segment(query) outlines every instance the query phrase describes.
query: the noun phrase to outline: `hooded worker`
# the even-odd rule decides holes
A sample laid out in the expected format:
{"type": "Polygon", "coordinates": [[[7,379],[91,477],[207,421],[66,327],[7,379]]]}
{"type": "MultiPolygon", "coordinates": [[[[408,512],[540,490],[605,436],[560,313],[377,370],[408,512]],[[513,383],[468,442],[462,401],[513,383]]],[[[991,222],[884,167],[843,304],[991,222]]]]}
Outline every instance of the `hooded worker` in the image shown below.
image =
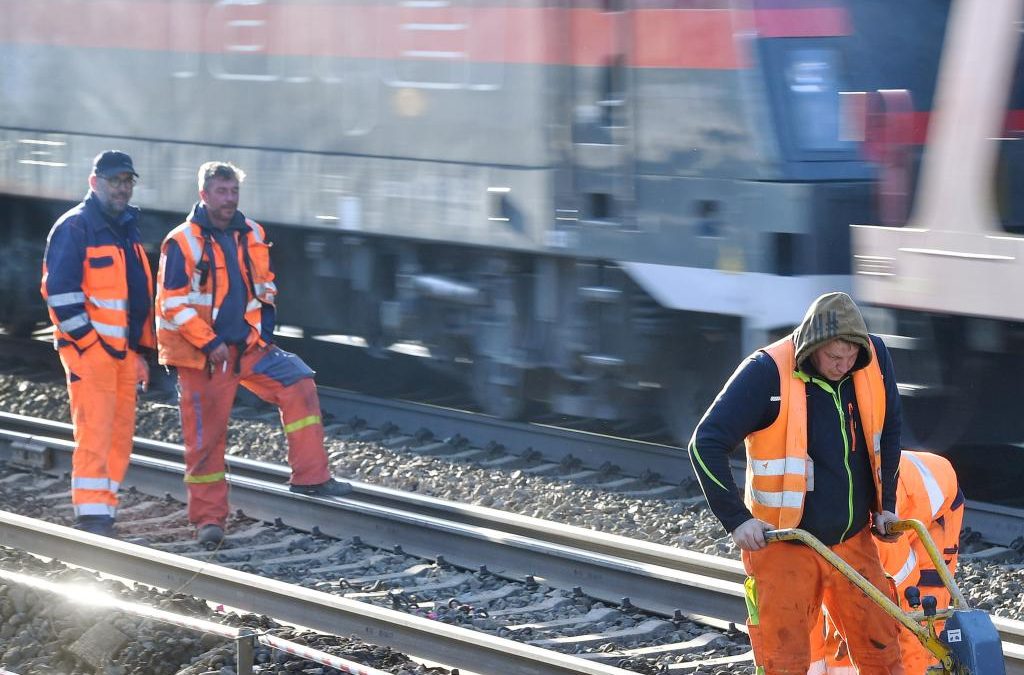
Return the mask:
{"type": "Polygon", "coordinates": [[[881,338],[868,333],[859,309],[846,293],[834,292],[817,297],[794,332],[748,356],[737,368],[695,429],[689,445],[691,461],[711,509],[738,545],[748,577],[746,584],[749,634],[759,672],[775,675],[805,675],[811,660],[809,634],[822,603],[848,628],[847,641],[851,657],[862,675],[902,674],[897,623],[808,546],[790,543],[765,544],[765,530],[799,527],[812,534],[882,591],[889,589],[872,535],[894,541],[899,535],[884,535],[886,524],[895,521],[896,487],[900,455],[901,406],[890,356],[881,338]],[[742,442],[746,447],[747,471],[742,498],[729,470],[728,454],[742,442]]]}

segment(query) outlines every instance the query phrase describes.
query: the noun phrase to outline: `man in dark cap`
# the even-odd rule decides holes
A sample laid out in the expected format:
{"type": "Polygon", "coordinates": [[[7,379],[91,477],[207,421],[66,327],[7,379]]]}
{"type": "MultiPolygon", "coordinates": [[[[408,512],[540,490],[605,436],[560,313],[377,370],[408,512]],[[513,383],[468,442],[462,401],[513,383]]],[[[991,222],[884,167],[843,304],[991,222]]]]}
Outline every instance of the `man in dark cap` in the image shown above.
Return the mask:
{"type": "Polygon", "coordinates": [[[755,660],[761,671],[777,675],[806,675],[811,661],[809,635],[821,604],[845,627],[850,656],[862,675],[902,674],[897,624],[809,547],[788,543],[766,545],[765,530],[799,527],[815,536],[885,593],[889,589],[872,535],[888,542],[899,537],[884,534],[886,525],[895,520],[896,489],[900,458],[901,406],[889,353],[881,339],[868,333],[860,311],[846,293],[834,292],[817,298],[793,333],[749,356],[732,375],[695,430],[688,447],[693,466],[711,508],[741,550],[747,578],[748,627],[755,660]],[[743,441],[747,454],[746,484],[742,500],[730,471],[727,455],[743,441]]]}
{"type": "Polygon", "coordinates": [[[111,149],[96,156],[88,181],[90,190],[83,201],[60,217],[50,231],[44,257],[41,290],[54,326],[55,345],[66,373],[76,446],[73,454],[72,491],[76,528],[113,537],[119,488],[128,467],[135,424],[136,385],[148,386],[149,374],[145,353],[155,348],[152,274],[137,225],[139,210],[129,204],[137,177],[130,155],[111,149]]]}

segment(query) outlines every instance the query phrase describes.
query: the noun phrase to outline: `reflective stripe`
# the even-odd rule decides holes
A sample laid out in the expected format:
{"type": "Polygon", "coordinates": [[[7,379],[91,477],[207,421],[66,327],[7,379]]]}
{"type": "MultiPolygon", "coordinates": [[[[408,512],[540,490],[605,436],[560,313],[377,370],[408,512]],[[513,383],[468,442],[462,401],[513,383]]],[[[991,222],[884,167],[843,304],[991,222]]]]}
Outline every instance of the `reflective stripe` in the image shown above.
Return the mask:
{"type": "Polygon", "coordinates": [[[222,471],[210,474],[185,476],[184,481],[185,483],[198,484],[205,484],[217,482],[225,480],[225,472],[222,471]]]}
{"type": "Polygon", "coordinates": [[[257,295],[262,295],[266,293],[276,294],[277,290],[274,282],[268,282],[264,283],[258,283],[254,285],[254,290],[257,295]]]}
{"type": "Polygon", "coordinates": [[[128,330],[126,326],[116,326],[109,324],[100,323],[93,321],[93,325],[97,333],[108,337],[119,338],[127,338],[128,330]]]}
{"type": "Polygon", "coordinates": [[[179,328],[172,323],[158,316],[157,319],[157,326],[158,330],[162,330],[171,331],[177,332],[179,328]]]}
{"type": "Polygon", "coordinates": [[[189,296],[173,296],[162,301],[162,310],[166,311],[173,308],[189,304],[190,300],[189,296]]]}
{"type": "Polygon", "coordinates": [[[184,238],[190,249],[193,263],[197,263],[200,259],[202,254],[202,244],[200,239],[193,234],[191,224],[189,222],[183,229],[184,238]]]}
{"type": "Polygon", "coordinates": [[[917,457],[910,453],[904,453],[905,458],[909,460],[918,470],[925,486],[928,495],[931,508],[931,514],[933,518],[939,513],[945,500],[944,494],[938,482],[932,473],[924,463],[917,457]]]}
{"type": "Polygon", "coordinates": [[[896,585],[902,584],[917,568],[917,561],[916,554],[912,549],[908,549],[908,557],[900,569],[895,573],[891,575],[896,585]]]}
{"type": "Polygon", "coordinates": [[[100,308],[107,309],[125,311],[127,310],[127,300],[123,299],[116,299],[112,300],[100,299],[93,296],[89,296],[88,301],[95,306],[100,308]]]}
{"type": "Polygon", "coordinates": [[[780,491],[782,492],[760,490],[751,488],[751,495],[754,501],[764,506],[775,508],[800,508],[803,502],[804,493],[796,491],[780,491]]]}
{"type": "Polygon", "coordinates": [[[75,516],[100,515],[110,516],[112,517],[116,515],[116,508],[107,504],[87,503],[74,506],[75,516]]]}
{"type": "Polygon", "coordinates": [[[850,666],[830,666],[827,670],[828,675],[858,675],[858,671],[856,667],[850,666]]]}
{"type": "Polygon", "coordinates": [[[107,478],[80,478],[72,478],[72,489],[93,490],[101,490],[106,491],[110,489],[110,480],[107,478]]]}
{"type": "Polygon", "coordinates": [[[213,298],[212,294],[204,293],[190,292],[186,298],[183,298],[188,304],[206,306],[211,306],[213,303],[213,298]]]}
{"type": "Polygon", "coordinates": [[[212,311],[212,313],[211,318],[215,323],[219,315],[220,309],[220,307],[214,307],[212,311]]]}
{"type": "Polygon", "coordinates": [[[54,295],[48,298],[47,301],[48,306],[55,308],[73,304],[84,303],[85,299],[85,294],[81,292],[71,292],[54,295]]]}
{"type": "Polygon", "coordinates": [[[744,582],[744,597],[748,615],[749,623],[752,627],[759,625],[759,610],[757,604],[757,593],[756,580],[752,577],[748,576],[744,582]]]}
{"type": "Polygon", "coordinates": [[[245,311],[248,312],[261,308],[262,304],[260,300],[254,297],[247,305],[245,311]]]}
{"type": "Polygon", "coordinates": [[[181,326],[183,325],[193,318],[197,316],[197,311],[190,307],[185,309],[184,309],[175,315],[172,319],[173,324],[177,326],[181,326]]]}
{"type": "Polygon", "coordinates": [[[111,480],[110,483],[110,491],[116,494],[118,491],[119,493],[120,484],[119,482],[111,480]]]}
{"type": "Polygon", "coordinates": [[[753,460],[750,462],[751,470],[754,476],[781,476],[785,474],[805,475],[806,471],[806,462],[803,458],[791,457],[769,460],[753,460]]]}
{"type": "Polygon", "coordinates": [[[261,243],[264,241],[262,236],[254,221],[247,218],[244,220],[252,232],[254,240],[261,243]]]}
{"type": "Polygon", "coordinates": [[[284,426],[284,431],[286,434],[291,433],[321,422],[321,417],[318,415],[311,415],[293,422],[284,426]]]}
{"type": "Polygon", "coordinates": [[[60,330],[66,333],[69,333],[90,323],[88,315],[83,312],[69,319],[60,322],[59,325],[60,330]]]}
{"type": "Polygon", "coordinates": [[[807,675],[824,675],[828,672],[825,659],[821,659],[811,663],[807,671],[807,675]]]}

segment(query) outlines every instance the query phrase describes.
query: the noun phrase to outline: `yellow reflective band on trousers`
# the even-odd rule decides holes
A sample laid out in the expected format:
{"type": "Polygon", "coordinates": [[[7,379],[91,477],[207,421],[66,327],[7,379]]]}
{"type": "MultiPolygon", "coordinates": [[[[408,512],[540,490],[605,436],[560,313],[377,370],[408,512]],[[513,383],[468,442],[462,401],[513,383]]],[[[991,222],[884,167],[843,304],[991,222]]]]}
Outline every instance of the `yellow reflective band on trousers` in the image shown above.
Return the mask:
{"type": "Polygon", "coordinates": [[[311,415],[293,422],[284,426],[284,431],[286,434],[295,432],[312,425],[319,424],[322,418],[318,415],[311,415]]]}
{"type": "Polygon", "coordinates": [[[759,613],[757,605],[757,593],[756,582],[753,577],[747,577],[744,583],[745,595],[745,600],[749,618],[749,625],[759,625],[759,613]]]}
{"type": "Polygon", "coordinates": [[[186,475],[184,479],[185,483],[201,484],[218,482],[225,479],[225,472],[222,471],[214,473],[201,475],[186,475]]]}

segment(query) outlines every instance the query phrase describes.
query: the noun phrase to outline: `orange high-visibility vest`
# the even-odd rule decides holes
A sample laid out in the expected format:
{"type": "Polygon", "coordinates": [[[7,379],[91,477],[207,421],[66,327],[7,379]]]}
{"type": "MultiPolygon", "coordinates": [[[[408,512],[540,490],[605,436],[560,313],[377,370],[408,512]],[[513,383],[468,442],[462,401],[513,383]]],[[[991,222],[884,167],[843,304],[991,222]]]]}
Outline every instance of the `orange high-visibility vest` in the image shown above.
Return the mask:
{"type": "MultiPolygon", "coordinates": [[[[897,488],[897,514],[900,519],[916,519],[924,524],[944,557],[944,562],[951,571],[955,570],[959,532],[951,533],[957,540],[944,542],[944,528],[936,525],[936,521],[949,515],[952,510],[963,504],[955,471],[946,458],[930,453],[904,450],[901,454],[900,478],[897,488]]],[[[902,600],[904,588],[918,583],[919,572],[923,569],[935,569],[922,544],[918,544],[916,534],[908,534],[896,541],[879,548],[883,566],[892,578],[902,600]]]]}
{"type": "MultiPolygon", "coordinates": [[[[70,332],[88,323],[92,324],[95,336],[115,352],[125,353],[128,349],[129,316],[128,311],[129,296],[125,250],[115,243],[87,245],[82,267],[81,291],[50,296],[47,290],[48,269],[44,259],[41,292],[46,303],[50,318],[55,328],[54,335],[55,344],[74,343],[81,351],[94,343],[95,339],[89,339],[86,344],[81,344],[71,336],[70,332]],[[55,308],[74,303],[84,303],[85,312],[62,322],[56,315],[55,308]]],[[[148,317],[143,323],[139,343],[143,347],[152,348],[156,346],[152,322],[152,307],[148,317]]],[[[147,278],[147,288],[152,288],[152,276],[147,256],[141,244],[135,241],[132,245],[135,253],[139,257],[147,278]]]]}
{"type": "MultiPolygon", "coordinates": [[[[196,368],[203,368],[207,357],[200,349],[216,337],[212,327],[228,291],[229,281],[222,248],[208,237],[204,237],[201,226],[190,220],[170,231],[162,244],[156,298],[158,355],[160,364],[196,368]],[[167,247],[170,241],[176,242],[184,258],[189,283],[178,289],[166,289],[163,284],[167,247]],[[201,268],[199,261],[207,261],[201,268]]],[[[260,336],[263,304],[273,305],[276,293],[273,273],[270,266],[269,248],[262,225],[250,219],[246,219],[248,230],[243,233],[235,232],[238,263],[246,289],[245,321],[253,328],[247,347],[253,343],[265,344],[260,336]]]]}
{"type": "MultiPolygon", "coordinates": [[[[802,516],[807,485],[808,470],[806,390],[805,383],[795,375],[795,346],[790,335],[763,349],[777,365],[780,382],[780,411],[774,422],[766,428],[751,434],[745,439],[747,462],[744,501],[753,516],[778,528],[797,527],[802,516]]],[[[871,448],[869,455],[876,492],[876,509],[882,510],[880,436],[884,424],[886,405],[885,388],[873,343],[869,341],[872,357],[869,365],[854,372],[852,377],[865,440],[871,448]]]]}

